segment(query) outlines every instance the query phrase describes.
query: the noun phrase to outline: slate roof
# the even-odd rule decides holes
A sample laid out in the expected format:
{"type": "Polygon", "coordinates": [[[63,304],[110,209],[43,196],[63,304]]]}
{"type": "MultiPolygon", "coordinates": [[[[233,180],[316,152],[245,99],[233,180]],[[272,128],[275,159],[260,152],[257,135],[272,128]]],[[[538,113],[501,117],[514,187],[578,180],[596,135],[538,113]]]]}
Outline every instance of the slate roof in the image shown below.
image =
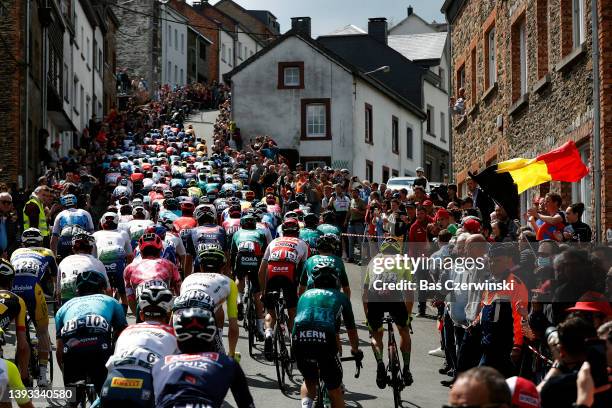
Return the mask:
{"type": "Polygon", "coordinates": [[[434,33],[401,35],[390,35],[388,38],[388,45],[410,60],[415,61],[436,59],[440,59],[443,54],[447,36],[447,32],[438,32],[434,33]]]}

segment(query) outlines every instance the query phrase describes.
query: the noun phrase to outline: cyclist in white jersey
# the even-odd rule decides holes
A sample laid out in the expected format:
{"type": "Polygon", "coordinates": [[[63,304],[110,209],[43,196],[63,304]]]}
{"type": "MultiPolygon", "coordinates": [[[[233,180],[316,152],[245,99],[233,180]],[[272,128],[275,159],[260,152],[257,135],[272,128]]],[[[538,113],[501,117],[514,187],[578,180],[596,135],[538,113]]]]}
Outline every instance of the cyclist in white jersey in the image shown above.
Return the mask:
{"type": "Polygon", "coordinates": [[[76,296],[76,280],[79,274],[88,271],[94,271],[103,276],[106,281],[107,289],[111,287],[104,264],[91,254],[94,246],[95,241],[92,235],[84,231],[73,237],[73,250],[74,254],[64,258],[58,267],[59,271],[58,275],[57,292],[59,299],[63,304],[76,296]]]}
{"type": "Polygon", "coordinates": [[[122,230],[118,230],[119,218],[117,213],[106,212],[100,220],[101,230],[93,234],[96,244],[98,258],[104,265],[112,288],[116,290],[121,300],[125,311],[128,305],[123,274],[125,267],[133,260],[132,248],[130,238],[127,232],[122,230]]]}
{"type": "Polygon", "coordinates": [[[62,246],[61,256],[66,256],[69,252],[66,252],[66,245],[68,245],[68,251],[71,237],[68,237],[68,243],[60,242],[60,236],[65,228],[71,226],[77,226],[89,232],[94,232],[94,225],[90,213],[85,210],[77,208],[77,197],[73,194],[68,194],[60,197],[60,202],[66,209],[60,212],[56,217],[53,224],[51,241],[50,242],[50,248],[57,257],[58,251],[58,245],[62,246]]]}
{"type": "Polygon", "coordinates": [[[133,210],[133,220],[128,222],[128,231],[131,241],[133,247],[135,247],[137,242],[144,233],[148,227],[155,225],[151,220],[146,219],[146,215],[144,207],[135,207],[133,210]]]}

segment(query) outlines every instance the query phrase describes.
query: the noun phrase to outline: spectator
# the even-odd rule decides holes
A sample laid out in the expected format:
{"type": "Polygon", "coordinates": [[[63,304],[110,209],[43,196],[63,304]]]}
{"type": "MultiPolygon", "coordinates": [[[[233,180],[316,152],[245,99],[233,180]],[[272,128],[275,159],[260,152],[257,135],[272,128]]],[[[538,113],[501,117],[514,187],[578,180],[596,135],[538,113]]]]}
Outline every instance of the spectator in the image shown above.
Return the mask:
{"type": "Polygon", "coordinates": [[[478,367],[469,370],[459,376],[449,394],[448,402],[451,407],[488,407],[511,408],[511,394],[509,388],[501,374],[493,368],[487,367],[478,367]]]}
{"type": "Polygon", "coordinates": [[[12,196],[7,192],[0,192],[0,254],[2,258],[9,259],[11,254],[19,245],[17,238],[20,234],[18,224],[17,216],[13,210],[13,205],[12,196]]]}
{"type": "Polygon", "coordinates": [[[364,224],[367,204],[360,197],[360,188],[356,188],[351,191],[352,197],[350,203],[349,215],[347,220],[348,244],[348,252],[347,254],[348,258],[347,262],[351,263],[355,262],[354,257],[354,247],[355,243],[361,243],[364,239],[358,236],[364,235],[364,224]]]}
{"type": "Polygon", "coordinates": [[[574,242],[584,242],[586,243],[591,242],[592,234],[591,229],[588,224],[581,221],[582,216],[585,208],[583,203],[575,203],[566,208],[566,216],[567,224],[563,230],[563,240],[574,242]]]}

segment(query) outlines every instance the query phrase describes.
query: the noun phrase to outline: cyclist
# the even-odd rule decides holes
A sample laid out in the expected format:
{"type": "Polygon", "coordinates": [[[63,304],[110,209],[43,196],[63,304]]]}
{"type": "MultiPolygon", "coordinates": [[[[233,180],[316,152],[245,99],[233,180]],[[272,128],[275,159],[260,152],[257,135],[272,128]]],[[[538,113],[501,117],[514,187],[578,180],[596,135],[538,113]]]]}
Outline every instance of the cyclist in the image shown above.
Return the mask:
{"type": "Polygon", "coordinates": [[[217,225],[217,217],[214,211],[209,207],[205,205],[200,205],[195,209],[194,216],[198,223],[197,227],[192,229],[186,237],[186,250],[191,255],[194,260],[194,270],[199,270],[199,265],[197,257],[197,249],[200,244],[219,244],[227,256],[227,235],[225,231],[221,226],[217,225]]]}
{"type": "Polygon", "coordinates": [[[223,220],[222,225],[226,232],[228,239],[230,240],[234,233],[240,228],[242,212],[241,211],[240,205],[231,205],[228,212],[229,217],[223,220]]]}
{"type": "MultiPolygon", "coordinates": [[[[159,218],[157,226],[159,232],[161,232],[160,237],[162,237],[165,246],[167,250],[174,253],[176,258],[176,263],[181,266],[184,271],[187,267],[187,254],[182,239],[175,232],[175,225],[172,219],[164,216],[159,218]],[[164,231],[159,230],[161,226],[164,231]]],[[[192,271],[186,272],[185,275],[189,275],[192,271]]]]}
{"type": "Polygon", "coordinates": [[[139,241],[139,247],[142,258],[141,262],[129,264],[124,271],[124,279],[128,301],[131,310],[137,316],[136,302],[139,297],[142,290],[153,281],[163,283],[174,293],[178,293],[180,288],[181,280],[178,269],[174,263],[160,257],[163,247],[163,243],[160,237],[153,233],[147,233],[142,236],[139,241]]]}
{"type": "Polygon", "coordinates": [[[140,407],[151,407],[154,402],[152,371],[153,366],[162,361],[165,356],[175,354],[179,352],[175,333],[173,327],[169,325],[169,321],[173,298],[172,292],[163,286],[150,286],[143,290],[139,300],[140,319],[144,322],[128,326],[121,334],[115,343],[115,351],[106,364],[109,373],[104,384],[100,401],[103,407],[121,404],[125,401],[140,407]],[[125,378],[140,380],[135,382],[134,388],[125,388],[125,378]]]}
{"type": "Polygon", "coordinates": [[[215,347],[214,341],[217,330],[215,320],[212,313],[205,309],[191,308],[185,310],[174,319],[173,324],[177,337],[179,348],[183,354],[174,355],[165,357],[164,364],[155,365],[153,373],[155,394],[157,408],[180,408],[197,406],[202,407],[218,408],[222,406],[228,390],[231,389],[238,408],[253,408],[254,404],[245,376],[239,364],[229,357],[212,351],[215,347]]]}
{"type": "Polygon", "coordinates": [[[180,233],[184,229],[189,229],[197,227],[197,223],[193,216],[195,208],[193,203],[189,201],[183,201],[180,206],[182,215],[174,221],[175,230],[180,233]]]}
{"type": "Polygon", "coordinates": [[[57,274],[57,266],[52,252],[48,249],[42,247],[43,237],[38,229],[30,228],[22,233],[22,244],[25,246],[14,251],[10,259],[15,271],[15,278],[13,284],[13,292],[22,298],[26,304],[29,315],[34,319],[38,340],[40,374],[36,384],[41,387],[48,386],[47,371],[48,356],[51,344],[48,329],[48,311],[43,286],[48,288],[49,294],[54,294],[54,281],[57,274]]]}
{"type": "Polygon", "coordinates": [[[349,283],[344,264],[341,258],[336,255],[340,246],[340,240],[335,234],[325,234],[318,238],[316,242],[316,247],[319,254],[310,257],[305,263],[300,279],[299,294],[302,294],[306,289],[310,289],[314,286],[313,279],[313,272],[315,268],[324,265],[330,266],[338,279],[339,286],[346,295],[350,299],[351,293],[349,283]]]}
{"type": "Polygon", "coordinates": [[[64,303],[76,296],[75,286],[78,275],[86,271],[95,271],[104,277],[107,282],[107,287],[110,288],[110,285],[106,267],[102,262],[92,255],[95,240],[91,234],[81,229],[81,232],[74,236],[72,242],[73,250],[74,254],[67,257],[60,263],[59,267],[58,292],[61,303],[64,303]]]}
{"type": "Polygon", "coordinates": [[[108,372],[105,365],[112,352],[113,342],[127,325],[125,315],[121,306],[114,298],[103,294],[107,286],[106,281],[102,275],[96,271],[85,271],[77,276],[76,285],[77,296],[66,303],[58,310],[55,318],[56,326],[57,361],[63,372],[63,383],[67,385],[82,380],[94,383],[96,391],[99,395],[108,372]]]}
{"type": "Polygon", "coordinates": [[[28,369],[30,354],[30,350],[25,333],[26,327],[26,315],[27,309],[25,303],[21,297],[10,291],[12,287],[15,274],[14,268],[10,262],[4,259],[0,259],[0,305],[0,329],[5,331],[13,320],[14,321],[16,330],[16,351],[15,355],[19,368],[19,372],[22,379],[29,383],[29,374],[28,369]]]}
{"type": "Polygon", "coordinates": [[[395,256],[401,253],[402,249],[401,243],[394,238],[390,237],[381,242],[380,252],[369,263],[363,286],[363,304],[371,336],[371,344],[377,364],[377,375],[376,382],[379,388],[384,389],[387,382],[386,369],[383,360],[383,318],[386,311],[390,314],[400,335],[400,349],[404,364],[403,375],[405,386],[412,385],[413,379],[410,368],[411,341],[409,328],[413,302],[413,293],[407,289],[403,291],[386,289],[385,284],[411,281],[412,277],[410,267],[403,265],[396,265],[395,256]],[[376,265],[386,265],[385,258],[393,258],[391,269],[385,267],[382,273],[376,269],[376,265]]]}
{"type": "Polygon", "coordinates": [[[254,216],[247,214],[240,219],[241,228],[233,235],[230,251],[230,260],[232,267],[233,274],[236,278],[239,295],[238,302],[239,320],[242,320],[243,310],[242,300],[244,296],[245,279],[249,280],[258,318],[258,326],[259,330],[263,335],[263,306],[260,297],[261,292],[258,275],[259,268],[267,242],[265,235],[259,230],[256,229],[257,220],[254,216]]]}
{"type": "Polygon", "coordinates": [[[315,213],[309,213],[304,216],[304,228],[300,229],[299,238],[305,241],[308,245],[310,249],[310,256],[316,255],[317,251],[317,240],[324,234],[319,230],[317,229],[319,218],[315,213]]]}
{"type": "Polygon", "coordinates": [[[358,347],[359,341],[350,300],[347,296],[337,290],[338,282],[334,268],[325,264],[313,268],[313,276],[314,288],[305,292],[299,299],[292,335],[294,356],[299,370],[304,378],[301,390],[302,408],[312,408],[317,386],[317,380],[320,375],[328,391],[332,407],[344,407],[344,400],[340,385],[342,381],[342,369],[338,354],[340,350],[336,338],[340,329],[339,317],[342,316],[351,346],[351,353],[359,362],[363,357],[363,353],[358,347]]]}
{"type": "Polygon", "coordinates": [[[290,329],[293,323],[297,301],[297,280],[300,276],[303,264],[308,257],[309,251],[308,245],[302,240],[298,238],[299,226],[297,219],[289,218],[283,222],[282,227],[283,236],[273,240],[266,249],[258,273],[260,286],[264,295],[264,305],[268,312],[265,317],[265,333],[264,354],[268,360],[272,361],[273,330],[276,319],[273,300],[268,294],[273,291],[282,291],[288,312],[290,329]]]}
{"type": "Polygon", "coordinates": [[[154,225],[154,224],[151,220],[147,219],[147,215],[143,206],[135,206],[132,213],[133,219],[128,222],[128,231],[131,240],[131,244],[133,248],[137,246],[138,241],[144,234],[147,228],[154,225]]]}
{"type": "Polygon", "coordinates": [[[132,248],[130,238],[127,232],[118,230],[119,220],[118,214],[107,212],[101,217],[100,222],[101,230],[92,234],[96,244],[98,259],[104,264],[110,283],[110,287],[116,291],[120,299],[125,311],[127,311],[127,299],[123,277],[124,269],[133,259],[132,248]]]}
{"type": "Polygon", "coordinates": [[[237,319],[238,315],[237,304],[238,290],[235,282],[227,276],[213,272],[223,270],[226,262],[225,254],[219,245],[211,244],[201,244],[198,250],[198,258],[201,272],[192,274],[185,278],[181,286],[181,295],[188,295],[176,301],[174,307],[174,312],[183,307],[181,302],[195,296],[194,292],[204,292],[207,296],[197,296],[208,299],[210,308],[214,311],[220,338],[223,330],[224,318],[223,304],[227,304],[229,356],[234,357],[239,331],[237,319]]]}
{"type": "MultiPolygon", "coordinates": [[[[27,391],[20,377],[19,371],[14,363],[1,357],[0,359],[0,378],[0,395],[5,396],[10,388],[16,397],[15,399],[19,407],[24,408],[35,408],[28,396],[27,391]]],[[[10,399],[9,401],[9,407],[10,405],[10,399]]]]}
{"type": "Polygon", "coordinates": [[[77,196],[73,194],[67,194],[60,197],[60,204],[66,208],[56,216],[53,226],[50,247],[54,254],[63,257],[67,256],[70,252],[70,245],[72,238],[72,234],[70,234],[71,226],[78,226],[82,229],[90,232],[94,232],[94,225],[90,213],[84,209],[77,208],[77,196]]]}

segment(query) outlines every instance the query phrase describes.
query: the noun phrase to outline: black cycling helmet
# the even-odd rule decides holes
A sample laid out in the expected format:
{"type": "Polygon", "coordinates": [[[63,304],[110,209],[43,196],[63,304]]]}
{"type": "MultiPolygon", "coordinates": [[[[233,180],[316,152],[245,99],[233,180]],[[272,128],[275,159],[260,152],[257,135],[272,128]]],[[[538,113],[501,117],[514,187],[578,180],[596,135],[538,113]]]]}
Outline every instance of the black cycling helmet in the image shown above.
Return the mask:
{"type": "Polygon", "coordinates": [[[324,234],[317,239],[316,243],[316,247],[319,251],[323,250],[328,251],[333,253],[337,253],[340,247],[340,241],[339,237],[335,234],[324,234]]]}
{"type": "Polygon", "coordinates": [[[97,271],[89,270],[81,273],[77,275],[75,287],[78,295],[81,296],[89,294],[96,294],[101,292],[106,289],[107,285],[105,277],[97,271]]]}
{"type": "Polygon", "coordinates": [[[13,279],[15,275],[15,271],[13,266],[9,260],[2,258],[0,258],[0,279],[8,280],[12,280],[13,279]]]}
{"type": "Polygon", "coordinates": [[[214,315],[209,310],[200,308],[183,309],[180,313],[174,315],[173,324],[179,349],[184,353],[204,352],[212,350],[217,331],[214,315]]]}
{"type": "Polygon", "coordinates": [[[327,224],[334,224],[336,219],[336,216],[334,212],[332,211],[326,211],[321,214],[323,222],[327,224]]]}
{"type": "Polygon", "coordinates": [[[339,285],[338,277],[336,276],[335,271],[332,265],[328,263],[319,263],[314,266],[312,270],[312,278],[315,288],[337,288],[339,285]]]}
{"type": "Polygon", "coordinates": [[[304,223],[306,227],[313,229],[317,226],[319,221],[319,217],[315,214],[313,213],[309,213],[304,216],[304,223]]]}
{"type": "Polygon", "coordinates": [[[287,211],[291,211],[295,210],[299,208],[299,203],[296,201],[288,201],[285,206],[287,211]]]}
{"type": "Polygon", "coordinates": [[[167,198],[163,201],[163,205],[165,209],[173,211],[173,210],[177,210],[179,209],[179,205],[178,201],[174,198],[167,198]]]}
{"type": "Polygon", "coordinates": [[[240,225],[242,229],[252,230],[256,229],[257,219],[256,217],[251,214],[246,214],[245,216],[241,217],[240,221],[240,225]]]}
{"type": "Polygon", "coordinates": [[[217,244],[200,244],[197,249],[197,255],[200,268],[208,272],[217,272],[221,270],[221,268],[225,266],[227,260],[224,252],[221,246],[217,244]]]}
{"type": "Polygon", "coordinates": [[[208,206],[204,205],[201,205],[195,208],[194,214],[194,218],[201,224],[210,223],[216,223],[216,215],[214,211],[208,206]]]}

